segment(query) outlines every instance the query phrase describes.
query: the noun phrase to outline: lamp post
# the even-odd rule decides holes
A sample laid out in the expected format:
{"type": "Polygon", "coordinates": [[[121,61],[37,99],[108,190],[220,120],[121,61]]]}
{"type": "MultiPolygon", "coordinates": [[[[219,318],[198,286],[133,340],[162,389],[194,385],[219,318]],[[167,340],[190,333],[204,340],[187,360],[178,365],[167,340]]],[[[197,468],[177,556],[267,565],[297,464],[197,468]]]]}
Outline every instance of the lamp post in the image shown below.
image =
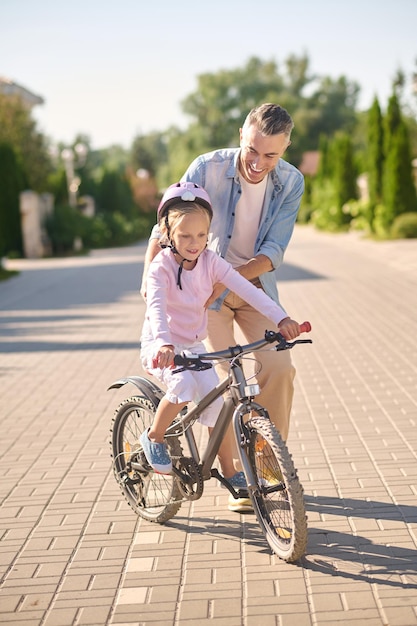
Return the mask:
{"type": "Polygon", "coordinates": [[[66,175],[68,194],[69,203],[71,207],[77,207],[77,195],[81,180],[79,176],[75,174],[75,168],[82,167],[85,163],[88,151],[88,147],[81,143],[77,143],[73,148],[66,148],[62,150],[61,155],[64,164],[66,175]]]}

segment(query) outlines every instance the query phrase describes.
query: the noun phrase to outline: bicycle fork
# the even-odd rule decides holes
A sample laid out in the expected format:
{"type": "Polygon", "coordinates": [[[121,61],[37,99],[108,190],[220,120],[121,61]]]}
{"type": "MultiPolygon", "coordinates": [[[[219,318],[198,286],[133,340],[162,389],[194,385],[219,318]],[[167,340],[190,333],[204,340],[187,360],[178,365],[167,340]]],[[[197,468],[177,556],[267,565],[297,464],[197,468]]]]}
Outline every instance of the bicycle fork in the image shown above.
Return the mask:
{"type": "Polygon", "coordinates": [[[239,404],[235,409],[232,420],[238,451],[240,462],[247,481],[248,490],[252,492],[259,491],[259,487],[257,477],[253,474],[252,467],[248,459],[247,451],[250,441],[250,433],[248,427],[245,423],[244,416],[249,414],[253,411],[256,411],[257,415],[264,419],[269,420],[269,416],[265,408],[252,401],[246,401],[239,404]]]}

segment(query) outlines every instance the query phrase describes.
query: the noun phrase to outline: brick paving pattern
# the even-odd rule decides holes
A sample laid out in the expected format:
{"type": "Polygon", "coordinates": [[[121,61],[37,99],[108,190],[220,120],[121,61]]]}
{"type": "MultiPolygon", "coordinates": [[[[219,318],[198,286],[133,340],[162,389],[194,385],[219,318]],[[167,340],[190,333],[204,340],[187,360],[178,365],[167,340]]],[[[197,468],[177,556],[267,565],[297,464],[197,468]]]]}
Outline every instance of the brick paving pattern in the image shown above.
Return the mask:
{"type": "Polygon", "coordinates": [[[279,274],[281,301],[294,318],[311,320],[313,345],[297,347],[292,354],[297,370],[296,391],[289,443],[304,488],[309,524],[307,556],[297,564],[288,564],[271,555],[252,514],[238,515],[227,510],[227,493],[212,479],[200,500],[184,503],[177,516],[163,526],[138,519],[123,498],[112,475],[109,442],[111,418],[117,405],[135,389],[106,390],[120,376],[141,373],[137,347],[145,307],[138,293],[145,245],[95,252],[84,258],[12,261],[9,265],[20,269],[21,275],[0,284],[0,624],[27,626],[167,626],[212,624],[218,626],[328,626],[339,624],[354,626],[417,626],[417,344],[415,328],[417,305],[417,245],[414,240],[374,243],[353,235],[329,235],[298,226],[279,274]]]}

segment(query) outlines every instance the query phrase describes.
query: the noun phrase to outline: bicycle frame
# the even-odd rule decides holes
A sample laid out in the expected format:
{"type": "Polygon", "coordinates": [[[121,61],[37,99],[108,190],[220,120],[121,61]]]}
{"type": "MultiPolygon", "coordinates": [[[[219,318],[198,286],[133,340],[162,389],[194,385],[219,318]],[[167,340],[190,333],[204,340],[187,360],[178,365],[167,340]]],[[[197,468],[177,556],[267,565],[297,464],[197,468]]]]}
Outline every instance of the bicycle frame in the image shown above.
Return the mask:
{"type": "MultiPolygon", "coordinates": [[[[271,331],[265,331],[265,338],[243,346],[238,346],[217,352],[196,355],[199,359],[208,361],[229,360],[231,368],[230,374],[221,381],[191,409],[179,415],[168,428],[165,437],[184,435],[192,457],[200,467],[203,479],[207,480],[214,476],[228,488],[230,492],[237,493],[217,470],[212,468],[220,446],[229,425],[233,423],[234,432],[241,463],[249,478],[247,482],[249,489],[256,489],[255,482],[245,456],[241,451],[242,442],[241,437],[244,431],[243,416],[254,410],[260,415],[270,418],[265,408],[253,401],[254,396],[260,391],[253,386],[248,386],[241,362],[241,357],[260,349],[274,342],[278,342],[274,349],[279,350],[292,348],[296,343],[311,343],[311,340],[299,340],[289,343],[278,333],[271,331]],[[201,455],[196,442],[192,426],[202,412],[215,400],[224,394],[229,389],[230,395],[224,399],[224,403],[205,449],[201,455]]],[[[162,390],[150,380],[140,376],[133,376],[117,380],[109,388],[119,388],[128,382],[132,383],[156,406],[164,394],[162,390]]],[[[184,478],[183,474],[174,468],[179,478],[184,478]]]]}
{"type": "MultiPolygon", "coordinates": [[[[199,464],[203,480],[215,477],[232,493],[237,496],[239,492],[233,489],[228,482],[217,470],[212,468],[222,441],[229,426],[232,422],[240,461],[247,477],[247,485],[249,490],[257,489],[256,480],[247,461],[246,455],[242,453],[243,438],[245,431],[243,417],[252,411],[269,419],[269,415],[266,409],[252,399],[260,392],[257,385],[248,385],[241,361],[241,357],[272,343],[265,339],[253,343],[206,355],[199,355],[199,359],[211,361],[225,359],[230,361],[231,369],[229,375],[204,397],[199,401],[197,405],[178,417],[168,428],[165,436],[178,436],[179,432],[185,436],[192,458],[199,464]],[[229,389],[230,395],[224,399],[224,403],[205,449],[201,455],[197,445],[192,427],[193,423],[210,404],[229,389]]],[[[178,473],[179,478],[184,476],[174,468],[174,473],[178,473]]],[[[287,349],[293,346],[285,342],[287,349]]],[[[302,340],[299,342],[310,342],[310,340],[302,340]]],[[[284,343],[280,343],[283,350],[284,343]]]]}
{"type": "MultiPolygon", "coordinates": [[[[207,480],[214,475],[219,479],[223,477],[215,469],[213,474],[212,467],[222,441],[230,423],[234,422],[234,430],[240,454],[239,436],[242,431],[238,421],[252,409],[257,410],[261,413],[267,413],[262,407],[251,401],[244,391],[246,384],[246,380],[240,360],[234,359],[231,365],[231,373],[203,398],[199,401],[197,405],[175,420],[166,431],[166,437],[173,435],[177,436],[180,429],[185,437],[193,459],[200,465],[203,479],[207,480]],[[205,449],[201,456],[196,442],[192,425],[201,413],[205,409],[216,399],[229,389],[231,393],[229,397],[225,398],[224,403],[205,449]]],[[[241,457],[241,462],[246,465],[246,460],[241,457]]],[[[254,485],[248,484],[249,489],[254,485]]]]}
{"type": "MultiPolygon", "coordinates": [[[[163,524],[176,515],[183,501],[199,499],[203,494],[205,481],[215,477],[230,492],[229,501],[249,497],[262,531],[271,549],[281,558],[291,563],[305,553],[307,538],[307,523],[302,488],[290,453],[271,420],[267,410],[254,400],[260,388],[246,378],[242,363],[244,355],[274,343],[274,350],[290,349],[297,343],[311,343],[311,340],[286,341],[280,333],[266,330],[264,339],[244,346],[233,346],[224,351],[196,355],[185,352],[174,357],[174,364],[178,372],[186,370],[199,371],[213,366],[213,361],[228,361],[231,371],[210,392],[191,408],[184,407],[168,428],[165,435],[173,462],[171,475],[160,475],[152,470],[138,441],[141,432],[151,424],[164,391],[149,379],[137,376],[120,379],[109,388],[118,388],[131,381],[139,390],[139,394],[123,401],[116,410],[113,420],[111,447],[116,479],[129,504],[137,514],[149,521],[163,524]],[[236,488],[214,466],[222,441],[231,423],[245,479],[244,487],[236,488]],[[218,398],[222,398],[223,404],[206,445],[198,447],[193,427],[202,412],[218,398]],[[183,446],[189,448],[184,455],[183,446]]],[[[303,332],[309,332],[305,323],[303,332]]]]}

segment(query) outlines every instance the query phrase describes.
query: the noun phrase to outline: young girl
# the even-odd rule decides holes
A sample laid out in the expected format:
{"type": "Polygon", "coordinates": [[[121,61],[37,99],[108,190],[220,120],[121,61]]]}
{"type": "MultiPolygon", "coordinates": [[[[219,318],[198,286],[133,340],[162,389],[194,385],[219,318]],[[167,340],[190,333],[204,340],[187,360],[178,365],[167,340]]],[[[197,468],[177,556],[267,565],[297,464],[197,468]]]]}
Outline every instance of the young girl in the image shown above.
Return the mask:
{"type": "MultiPolygon", "coordinates": [[[[244,278],[221,257],[206,248],[210,224],[213,214],[209,196],[203,188],[192,182],[172,184],[165,193],[158,208],[158,219],[163,238],[160,242],[166,246],[154,259],[149,268],[147,278],[147,307],[141,340],[141,357],[144,368],[167,386],[167,391],[158,406],[152,426],[141,435],[140,441],[149,464],[159,473],[171,473],[172,463],[164,439],[165,431],[182,408],[191,401],[201,398],[219,382],[214,368],[197,372],[186,371],[178,373],[173,372],[174,354],[187,350],[197,353],[205,352],[203,341],[207,334],[207,313],[205,307],[216,283],[220,282],[270,319],[287,339],[293,339],[301,333],[298,323],[290,319],[284,311],[260,289],[244,278]]],[[[233,461],[219,449],[219,458],[223,474],[232,485],[240,486],[241,472],[235,473],[233,461]]],[[[220,398],[200,416],[200,422],[211,429],[215,423],[223,402],[220,398]]]]}

